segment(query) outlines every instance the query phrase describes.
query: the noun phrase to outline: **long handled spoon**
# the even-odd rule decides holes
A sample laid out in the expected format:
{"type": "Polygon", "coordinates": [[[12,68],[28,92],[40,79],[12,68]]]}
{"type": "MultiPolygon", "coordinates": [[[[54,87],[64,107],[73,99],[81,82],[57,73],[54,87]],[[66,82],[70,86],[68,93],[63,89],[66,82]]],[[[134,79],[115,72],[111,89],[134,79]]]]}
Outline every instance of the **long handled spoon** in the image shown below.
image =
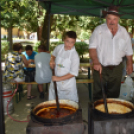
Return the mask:
{"type": "MultiPolygon", "coordinates": [[[[57,85],[55,81],[53,81],[55,91],[56,99],[57,110],[58,114],[60,110],[59,106],[59,103],[57,91],[57,85]]],[[[54,69],[53,68],[52,73],[54,77],[55,73],[54,69]]]]}
{"type": "Polygon", "coordinates": [[[105,112],[108,113],[108,109],[107,105],[106,96],[102,82],[102,77],[100,73],[100,80],[102,91],[103,99],[105,108],[105,112]]]}

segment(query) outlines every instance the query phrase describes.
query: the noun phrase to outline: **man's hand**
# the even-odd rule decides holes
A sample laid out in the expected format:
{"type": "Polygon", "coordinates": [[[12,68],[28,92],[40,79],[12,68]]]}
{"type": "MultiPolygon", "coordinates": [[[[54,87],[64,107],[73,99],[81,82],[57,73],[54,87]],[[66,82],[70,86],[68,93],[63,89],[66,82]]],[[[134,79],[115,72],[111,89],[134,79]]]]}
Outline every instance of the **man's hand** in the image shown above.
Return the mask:
{"type": "Polygon", "coordinates": [[[102,67],[100,63],[96,64],[93,65],[94,70],[99,71],[100,75],[102,71],[102,67]]]}
{"type": "Polygon", "coordinates": [[[128,64],[126,68],[127,75],[130,75],[133,71],[133,66],[130,64],[128,64]]]}
{"type": "Polygon", "coordinates": [[[98,59],[97,53],[96,49],[89,49],[89,55],[93,62],[93,69],[97,71],[99,71],[100,75],[102,71],[102,67],[98,59]]]}
{"type": "Polygon", "coordinates": [[[126,56],[127,58],[127,62],[126,71],[129,76],[133,71],[133,63],[132,56],[126,56]]]}

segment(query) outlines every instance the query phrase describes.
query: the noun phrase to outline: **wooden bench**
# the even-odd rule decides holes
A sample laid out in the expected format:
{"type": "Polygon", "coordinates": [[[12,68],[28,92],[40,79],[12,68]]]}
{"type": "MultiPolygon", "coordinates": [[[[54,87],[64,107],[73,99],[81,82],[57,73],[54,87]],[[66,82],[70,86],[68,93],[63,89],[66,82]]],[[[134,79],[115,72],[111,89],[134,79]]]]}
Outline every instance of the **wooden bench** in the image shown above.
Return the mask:
{"type": "MultiPolygon", "coordinates": [[[[93,83],[93,79],[76,79],[76,83],[93,83]]],[[[18,82],[18,84],[27,84],[25,85],[29,84],[33,84],[31,85],[38,84],[37,82],[28,82],[30,83],[24,82],[18,82]]],[[[14,82],[12,83],[10,84],[17,84],[14,82]]],[[[48,83],[44,83],[42,84],[46,84],[48,83]]]]}
{"type": "Polygon", "coordinates": [[[93,83],[93,79],[76,79],[76,83],[93,83]]]}
{"type": "MultiPolygon", "coordinates": [[[[80,68],[82,69],[84,67],[88,67],[88,79],[76,79],[76,83],[84,83],[82,84],[87,83],[88,85],[89,95],[90,101],[91,99],[91,83],[93,83],[93,79],[90,79],[90,66],[92,69],[92,66],[88,63],[80,63],[80,68]]],[[[20,90],[16,93],[20,95],[16,95],[16,101],[19,102],[21,98],[21,94],[23,94],[22,91],[24,90],[20,90]]],[[[18,84],[22,85],[33,84],[31,85],[37,84],[39,83],[33,82],[28,83],[26,82],[19,82],[18,84]]],[[[46,89],[48,89],[48,83],[43,83],[46,84],[46,89]]],[[[32,69],[33,68],[35,68],[35,65],[32,65],[32,69]]],[[[14,85],[17,83],[13,82],[15,83],[10,83],[14,85]]],[[[21,88],[23,87],[21,86],[20,86],[21,88]]],[[[31,66],[29,66],[30,67],[31,69],[31,66]]]]}
{"type": "MultiPolygon", "coordinates": [[[[76,79],[76,83],[84,83],[82,84],[86,83],[89,84],[93,83],[93,79],[76,79]]],[[[16,95],[16,102],[18,103],[21,99],[22,95],[23,97],[22,93],[23,95],[22,91],[23,93],[22,86],[20,86],[21,88],[22,89],[18,91],[16,95]]],[[[30,83],[24,82],[18,82],[19,85],[24,85],[31,84],[34,85],[39,83],[36,82],[28,82],[30,83]]],[[[89,94],[90,96],[89,97],[91,101],[91,92],[92,94],[91,90],[91,86],[89,85],[88,84],[89,90],[89,94]]],[[[44,83],[42,84],[46,84],[46,88],[48,91],[48,83],[44,83]]],[[[12,82],[14,83],[10,83],[14,85],[18,83],[12,82]]]]}

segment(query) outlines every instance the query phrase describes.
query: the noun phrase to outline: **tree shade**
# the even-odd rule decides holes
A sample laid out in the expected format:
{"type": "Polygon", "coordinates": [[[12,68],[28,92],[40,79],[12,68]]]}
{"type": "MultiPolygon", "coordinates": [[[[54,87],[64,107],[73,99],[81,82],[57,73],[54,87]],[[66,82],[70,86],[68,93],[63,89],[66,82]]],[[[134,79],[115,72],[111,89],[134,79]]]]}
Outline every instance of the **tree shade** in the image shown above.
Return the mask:
{"type": "Polygon", "coordinates": [[[47,10],[48,10],[51,5],[51,8],[50,13],[53,14],[63,14],[76,15],[80,15],[93,16],[100,17],[102,16],[101,12],[103,11],[101,10],[107,10],[107,8],[111,5],[119,6],[119,14],[123,15],[120,17],[123,19],[134,19],[134,0],[36,0],[39,1],[42,6],[47,10]]]}

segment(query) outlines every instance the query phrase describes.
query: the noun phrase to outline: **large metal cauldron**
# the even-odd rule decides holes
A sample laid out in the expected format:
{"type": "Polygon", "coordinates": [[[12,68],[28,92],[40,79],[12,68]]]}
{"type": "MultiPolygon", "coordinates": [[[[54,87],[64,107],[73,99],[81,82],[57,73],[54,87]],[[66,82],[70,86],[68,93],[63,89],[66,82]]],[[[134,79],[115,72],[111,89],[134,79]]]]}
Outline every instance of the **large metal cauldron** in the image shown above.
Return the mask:
{"type": "Polygon", "coordinates": [[[64,106],[65,107],[75,108],[76,110],[76,112],[70,115],[65,116],[65,117],[54,119],[50,119],[44,118],[37,116],[37,114],[38,112],[44,110],[42,109],[49,107],[47,108],[52,107],[54,107],[52,106],[56,107],[56,101],[54,100],[50,101],[43,102],[37,105],[31,112],[31,119],[35,120],[39,122],[41,122],[47,125],[55,125],[53,124],[63,125],[65,123],[72,122],[76,118],[79,111],[79,107],[77,103],[72,101],[66,100],[59,100],[60,107],[64,106]]]}
{"type": "Polygon", "coordinates": [[[112,120],[115,116],[115,118],[122,117],[127,117],[133,114],[134,114],[134,105],[132,103],[125,100],[120,99],[108,98],[107,101],[107,105],[109,114],[106,114],[105,111],[104,103],[103,99],[99,100],[94,102],[94,110],[92,110],[96,113],[106,116],[106,115],[110,118],[111,116],[112,120]]]}
{"type": "Polygon", "coordinates": [[[60,107],[65,106],[70,109],[71,108],[75,108],[74,113],[69,114],[71,115],[67,115],[64,117],[57,118],[55,119],[51,119],[45,118],[41,116],[37,116],[39,112],[43,110],[43,114],[44,113],[44,109],[46,110],[48,106],[48,110],[49,109],[53,107],[56,107],[56,101],[49,101],[43,102],[37,105],[31,112],[31,119],[28,124],[26,130],[26,134],[83,134],[84,130],[84,125],[82,119],[82,109],[80,109],[77,103],[72,101],[66,100],[59,100],[60,106],[60,107]]]}
{"type": "MultiPolygon", "coordinates": [[[[107,99],[108,110],[109,114],[105,113],[104,103],[102,99],[97,101],[93,103],[89,103],[88,116],[88,123],[89,121],[88,128],[89,134],[97,134],[99,132],[100,134],[105,133],[109,134],[114,133],[122,133],[123,129],[122,123],[123,124],[125,125],[125,124],[130,123],[129,127],[130,129],[131,122],[134,122],[131,120],[134,120],[134,105],[130,102],[124,100],[118,99],[108,98],[110,99],[107,99]],[[95,127],[99,128],[96,131],[95,127]],[[100,106],[98,109],[97,106],[100,106]]],[[[126,124],[124,129],[126,131],[128,129],[126,124]]]]}

